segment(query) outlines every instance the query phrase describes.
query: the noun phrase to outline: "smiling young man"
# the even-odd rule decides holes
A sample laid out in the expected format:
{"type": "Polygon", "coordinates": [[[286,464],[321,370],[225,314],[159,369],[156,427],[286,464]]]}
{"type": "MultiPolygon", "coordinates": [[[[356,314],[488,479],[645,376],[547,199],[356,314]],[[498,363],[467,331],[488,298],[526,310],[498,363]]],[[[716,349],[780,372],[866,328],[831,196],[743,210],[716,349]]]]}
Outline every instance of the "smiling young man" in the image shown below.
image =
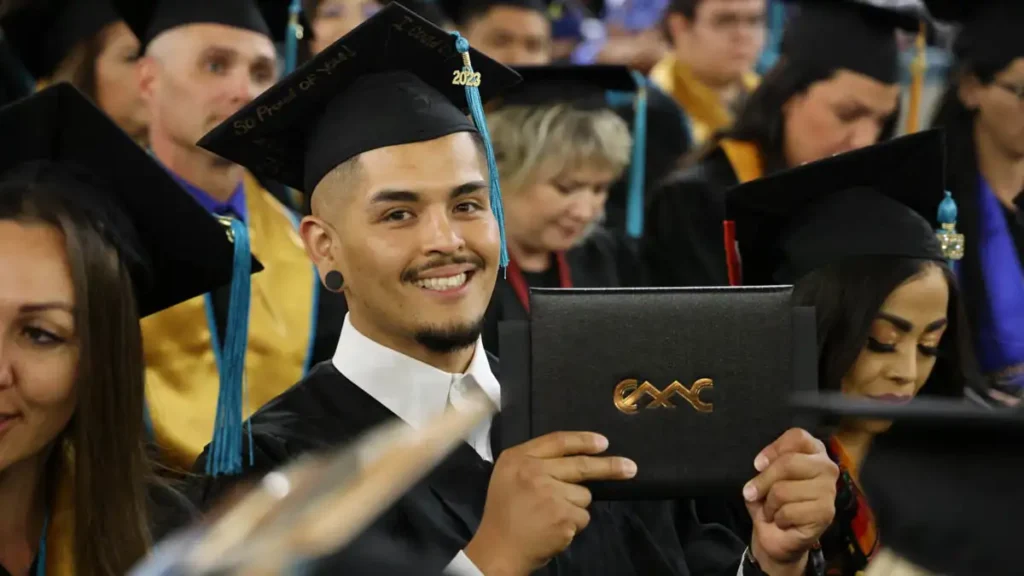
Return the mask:
{"type": "MultiPolygon", "coordinates": [[[[328,288],[345,292],[351,306],[334,356],[252,418],[253,457],[245,476],[265,472],[308,451],[344,444],[382,421],[398,418],[416,429],[446,410],[461,410],[471,395],[482,395],[501,406],[495,360],[484,351],[480,331],[502,258],[500,195],[490,174],[487,132],[465,112],[478,97],[451,80],[464,65],[454,37],[393,3],[205,137],[203,146],[258,173],[312,193],[312,215],[302,220],[302,237],[328,288]],[[264,106],[277,110],[273,117],[258,114],[264,106]]],[[[374,530],[450,560],[449,569],[469,574],[524,575],[540,571],[547,573],[686,575],[696,573],[803,575],[814,540],[831,520],[836,473],[821,444],[802,431],[792,430],[763,452],[755,467],[762,472],[746,489],[758,529],[748,555],[742,542],[726,531],[702,525],[692,513],[673,519],[669,503],[640,508],[626,503],[592,503],[585,481],[627,479],[636,474],[636,464],[624,458],[602,457],[608,440],[588,432],[555,432],[495,454],[488,422],[376,523],[374,530]],[[792,498],[774,486],[799,487],[792,498]]],[[[514,73],[474,50],[471,57],[485,102],[517,81],[514,73]]],[[[210,501],[234,480],[204,480],[202,499],[210,501]]]]}

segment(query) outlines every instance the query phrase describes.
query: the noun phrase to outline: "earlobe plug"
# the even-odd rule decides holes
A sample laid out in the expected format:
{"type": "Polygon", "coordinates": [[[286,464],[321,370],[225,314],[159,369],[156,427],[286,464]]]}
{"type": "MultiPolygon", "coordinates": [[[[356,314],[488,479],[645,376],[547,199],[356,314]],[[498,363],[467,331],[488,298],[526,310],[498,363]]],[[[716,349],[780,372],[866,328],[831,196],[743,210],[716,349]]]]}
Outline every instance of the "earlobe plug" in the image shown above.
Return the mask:
{"type": "Polygon", "coordinates": [[[341,292],[344,282],[342,274],[334,269],[325,274],[324,283],[327,289],[333,292],[341,292]]]}

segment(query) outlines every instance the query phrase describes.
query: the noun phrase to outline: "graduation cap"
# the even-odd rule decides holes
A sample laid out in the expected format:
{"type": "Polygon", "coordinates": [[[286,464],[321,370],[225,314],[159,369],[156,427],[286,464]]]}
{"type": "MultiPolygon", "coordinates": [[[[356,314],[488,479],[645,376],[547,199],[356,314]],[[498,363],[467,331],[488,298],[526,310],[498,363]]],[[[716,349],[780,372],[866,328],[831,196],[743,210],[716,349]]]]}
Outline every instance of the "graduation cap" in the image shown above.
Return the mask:
{"type": "MultiPolygon", "coordinates": [[[[483,103],[519,81],[518,74],[475,50],[460,36],[444,31],[396,2],[390,4],[259,96],[200,140],[198,145],[250,170],[257,176],[271,179],[306,193],[307,203],[319,181],[338,165],[364,152],[391,146],[431,140],[459,132],[478,132],[484,141],[489,171],[492,207],[500,225],[503,221],[497,170],[483,112],[483,103]]],[[[502,225],[502,265],[507,262],[502,225]]]]}
{"type": "Polygon", "coordinates": [[[893,256],[943,261],[962,257],[963,238],[955,233],[956,205],[944,188],[944,140],[941,130],[931,130],[906,136],[794,168],[735,187],[727,193],[727,211],[735,224],[742,264],[744,283],[748,285],[790,283],[823,266],[855,256],[893,256]],[[932,227],[936,221],[942,224],[944,235],[939,237],[932,227]]]}
{"type": "Polygon", "coordinates": [[[808,394],[793,400],[796,409],[824,416],[893,421],[892,430],[875,438],[861,468],[860,481],[873,512],[883,546],[892,554],[879,554],[878,563],[889,561],[886,556],[894,555],[932,573],[954,576],[1013,573],[1019,562],[1020,520],[1024,515],[1024,492],[1019,488],[1024,469],[1024,411],[986,408],[964,401],[920,397],[903,406],[855,399],[836,393],[808,394]],[[951,514],[951,502],[957,509],[951,514]]]}
{"type": "Polygon", "coordinates": [[[37,79],[49,78],[60,64],[78,44],[92,37],[108,25],[121,19],[108,0],[38,0],[12,10],[0,19],[0,24],[7,39],[30,74],[37,79]]]}
{"type": "Polygon", "coordinates": [[[558,64],[541,66],[521,66],[514,69],[524,78],[522,83],[505,94],[496,102],[496,106],[523,106],[532,107],[564,103],[580,109],[612,109],[630,105],[634,109],[633,128],[633,146],[626,204],[626,230],[631,237],[638,238],[643,234],[643,203],[645,180],[647,137],[648,83],[643,75],[624,66],[614,65],[573,65],[558,64]]]}
{"type": "Polygon", "coordinates": [[[799,13],[786,25],[781,45],[781,54],[789,60],[818,67],[824,70],[846,69],[866,75],[886,84],[895,84],[899,77],[898,48],[895,33],[896,29],[918,32],[921,25],[921,14],[911,10],[882,7],[862,0],[804,0],[799,2],[799,13]]]}
{"type": "MultiPolygon", "coordinates": [[[[0,110],[0,179],[32,161],[50,161],[84,173],[95,184],[74,187],[60,199],[78,210],[106,233],[131,271],[140,316],[149,315],[230,283],[230,301],[226,335],[220,368],[221,383],[214,442],[220,455],[225,443],[234,446],[235,460],[219,459],[214,473],[240,468],[242,375],[247,338],[250,289],[249,275],[263,268],[250,254],[247,230],[238,220],[219,220],[207,213],[163,168],[70,84],[60,83],[0,110]]],[[[0,202],[19,201],[0,195],[0,202]]]]}
{"type": "Polygon", "coordinates": [[[959,59],[970,62],[973,66],[997,72],[1005,68],[1015,59],[1024,56],[1024,36],[1020,30],[1024,17],[1024,3],[1016,0],[973,0],[969,2],[956,0],[926,0],[926,4],[934,17],[940,20],[958,23],[962,25],[953,49],[959,59]]]}
{"type": "Polygon", "coordinates": [[[547,16],[547,6],[543,0],[440,0],[440,6],[456,25],[463,25],[472,19],[485,14],[493,8],[502,6],[522,9],[537,12],[547,16]]]}
{"type": "Polygon", "coordinates": [[[118,12],[141,42],[141,53],[145,52],[151,41],[164,32],[184,25],[204,23],[220,24],[251,31],[267,36],[276,42],[285,41],[291,15],[290,0],[110,0],[118,12]]]}

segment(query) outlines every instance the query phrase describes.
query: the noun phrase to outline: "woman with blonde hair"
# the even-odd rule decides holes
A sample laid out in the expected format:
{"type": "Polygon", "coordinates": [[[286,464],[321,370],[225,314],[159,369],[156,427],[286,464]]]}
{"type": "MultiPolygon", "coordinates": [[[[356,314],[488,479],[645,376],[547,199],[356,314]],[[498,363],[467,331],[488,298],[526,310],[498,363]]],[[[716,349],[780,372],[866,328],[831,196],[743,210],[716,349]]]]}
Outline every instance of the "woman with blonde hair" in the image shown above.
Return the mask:
{"type": "Polygon", "coordinates": [[[630,240],[601,226],[610,188],[624,173],[632,158],[632,137],[627,123],[608,106],[607,91],[624,92],[637,89],[629,70],[620,66],[540,66],[515,69],[525,78],[521,88],[505,97],[487,117],[502,184],[506,231],[510,262],[504,278],[499,277],[485,321],[484,343],[489,352],[498,353],[497,324],[504,320],[525,319],[529,313],[529,288],[610,287],[643,285],[645,279],[630,240]]]}

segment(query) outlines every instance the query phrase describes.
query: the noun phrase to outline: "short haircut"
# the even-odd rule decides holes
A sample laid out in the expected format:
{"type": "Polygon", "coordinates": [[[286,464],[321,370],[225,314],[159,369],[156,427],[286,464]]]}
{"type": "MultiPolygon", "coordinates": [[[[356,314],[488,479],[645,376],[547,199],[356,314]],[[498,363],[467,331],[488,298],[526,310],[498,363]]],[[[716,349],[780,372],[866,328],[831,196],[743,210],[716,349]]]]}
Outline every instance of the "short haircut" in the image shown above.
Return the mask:
{"type": "Polygon", "coordinates": [[[704,0],[672,0],[669,7],[668,11],[672,13],[679,13],[691,21],[695,18],[697,6],[704,0]]]}
{"type": "Polygon", "coordinates": [[[508,106],[488,114],[488,122],[504,192],[511,193],[534,181],[557,176],[565,172],[585,165],[608,169],[620,176],[630,161],[632,140],[628,124],[610,109],[582,110],[563,103],[538,107],[508,106]]]}

